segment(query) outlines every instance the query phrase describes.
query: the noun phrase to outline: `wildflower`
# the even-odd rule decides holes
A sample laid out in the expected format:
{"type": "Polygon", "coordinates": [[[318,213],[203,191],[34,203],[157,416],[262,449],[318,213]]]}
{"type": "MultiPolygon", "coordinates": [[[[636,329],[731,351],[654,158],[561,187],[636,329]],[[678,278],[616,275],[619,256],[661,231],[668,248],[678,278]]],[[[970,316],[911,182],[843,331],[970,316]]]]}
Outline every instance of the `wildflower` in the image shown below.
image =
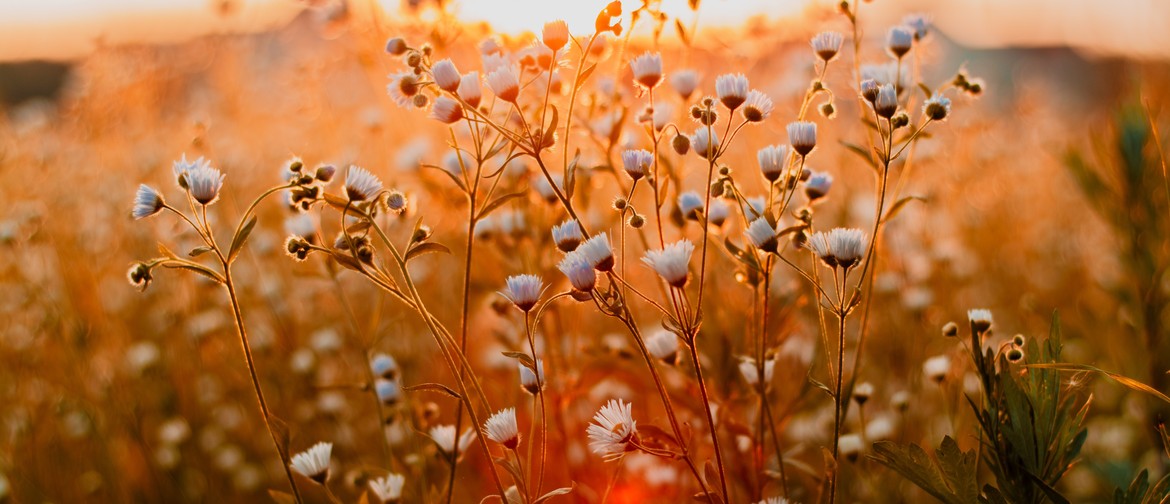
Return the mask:
{"type": "Polygon", "coordinates": [[[648,351],[651,355],[668,365],[672,365],[676,364],[678,360],[680,347],[677,335],[669,331],[664,330],[660,330],[648,336],[645,340],[645,344],[648,351]]]}
{"type": "Polygon", "coordinates": [[[323,485],[328,478],[329,474],[329,468],[332,444],[327,442],[319,442],[311,447],[307,450],[296,455],[292,458],[290,466],[293,470],[311,479],[319,484],[323,485]]]}
{"type": "Polygon", "coordinates": [[[671,75],[669,80],[670,84],[683,100],[687,100],[692,95],[698,84],[698,74],[693,70],[688,69],[675,72],[671,75]]]}
{"type": "Polygon", "coordinates": [[[544,24],[542,32],[542,40],[545,46],[555,52],[561,49],[567,44],[569,37],[569,33],[567,25],[564,20],[554,20],[544,24]]]}
{"type": "Polygon", "coordinates": [[[932,97],[925,101],[923,107],[923,114],[930,119],[936,121],[941,121],[946,119],[950,111],[951,105],[951,100],[936,92],[932,97]]]}
{"type": "Polygon", "coordinates": [[[773,104],[770,98],[763,93],[757,90],[751,90],[747,95],[747,97],[742,114],[745,120],[749,122],[760,122],[769,117],[773,109],[773,104]]]}
{"type": "Polygon", "coordinates": [[[955,337],[958,335],[959,331],[958,325],[952,321],[945,324],[942,329],[942,335],[945,337],[955,337]]]}
{"type": "Polygon", "coordinates": [[[442,89],[448,92],[455,92],[460,84],[461,76],[453,62],[449,59],[445,59],[435,63],[431,69],[432,76],[435,83],[442,89]]]}
{"type": "Polygon", "coordinates": [[[418,76],[412,72],[407,71],[389,75],[390,82],[387,86],[387,91],[389,95],[399,107],[408,108],[413,105],[413,98],[418,94],[419,88],[419,83],[418,76]]]}
{"type": "Polygon", "coordinates": [[[788,166],[789,152],[789,147],[785,145],[773,145],[764,147],[757,152],[757,158],[760,169],[765,179],[772,183],[778,180],[788,166]]]}
{"type": "Polygon", "coordinates": [[[610,401],[598,411],[593,418],[594,422],[587,428],[587,433],[590,440],[590,449],[595,453],[602,456],[604,460],[611,461],[622,457],[625,452],[636,449],[634,445],[636,438],[636,422],[632,417],[632,405],[619,399],[610,401]]]}
{"type": "Polygon", "coordinates": [[[872,105],[876,100],[878,96],[880,84],[874,79],[865,79],[860,84],[860,93],[864,99],[872,105]]]}
{"type": "Polygon", "coordinates": [[[879,86],[877,96],[873,103],[874,110],[880,116],[888,119],[892,117],[897,110],[898,104],[896,90],[892,84],[884,84],[879,86]]]}
{"type": "Polygon", "coordinates": [[[622,156],[623,166],[626,172],[633,180],[637,180],[643,177],[651,166],[654,160],[654,154],[641,148],[637,150],[627,150],[623,151],[622,156]]]}
{"type": "Polygon", "coordinates": [[[134,206],[131,213],[134,219],[142,219],[153,215],[159,212],[165,205],[164,201],[160,193],[154,189],[141,183],[136,194],[134,206]]]}
{"type": "MultiPolygon", "coordinates": [[[[750,357],[742,357],[738,366],[740,372],[747,384],[754,388],[758,387],[760,376],[757,361],[750,357]]],[[[774,375],[775,359],[769,358],[764,360],[763,373],[764,385],[767,387],[772,383],[774,375]]]]}
{"type": "Polygon", "coordinates": [[[392,473],[382,478],[371,479],[368,484],[369,488],[376,498],[380,500],[381,504],[394,504],[400,501],[405,481],[405,477],[400,474],[392,473]]]}
{"type": "Polygon", "coordinates": [[[828,62],[835,58],[835,57],[840,50],[843,42],[843,35],[837,32],[827,31],[829,32],[822,32],[813,37],[810,42],[817,56],[823,61],[828,62]]]}
{"type": "Polygon", "coordinates": [[[530,394],[535,395],[541,391],[546,385],[542,359],[536,359],[536,373],[530,368],[522,363],[518,363],[519,369],[521,387],[530,394]]]}
{"type": "Polygon", "coordinates": [[[1024,359],[1025,355],[1023,349],[1012,346],[1005,354],[1005,356],[1009,362],[1014,364],[1020,362],[1024,359]]]}
{"type": "Polygon", "coordinates": [[[827,265],[834,268],[840,266],[847,269],[853,266],[862,258],[866,251],[866,238],[864,233],[859,229],[834,228],[828,232],[816,232],[809,239],[809,245],[817,256],[827,265]]]}
{"type": "Polygon", "coordinates": [[[874,393],[874,386],[868,382],[863,382],[856,385],[853,389],[853,400],[857,402],[859,406],[864,405],[874,393]]]}
{"type": "Polygon", "coordinates": [[[576,249],[584,238],[582,229],[579,222],[570,218],[558,225],[553,226],[552,231],[552,237],[559,250],[563,252],[570,252],[576,249]]]}
{"type": "Polygon", "coordinates": [[[764,198],[761,196],[756,196],[747,198],[744,205],[744,211],[746,214],[750,214],[757,217],[762,216],[765,210],[766,203],[764,198]]]}
{"type": "Polygon", "coordinates": [[[629,61],[635,82],[648,90],[655,88],[662,81],[663,67],[662,60],[660,54],[647,52],[629,61]]]}
{"type": "Polygon", "coordinates": [[[188,162],[184,153],[180,160],[174,162],[172,166],[176,181],[179,187],[185,190],[189,187],[186,174],[190,171],[202,165],[210,165],[210,161],[206,160],[201,156],[193,161],[188,162]]]}
{"type": "Polygon", "coordinates": [[[673,136],[671,144],[673,150],[680,156],[688,153],[690,149],[690,138],[687,136],[680,133],[673,136]]]}
{"type": "Polygon", "coordinates": [[[787,498],[781,497],[769,497],[755,504],[790,504],[790,502],[787,498]]]}
{"type": "Polygon", "coordinates": [[[716,92],[721,103],[730,110],[735,110],[747,100],[749,81],[743,74],[726,74],[717,77],[715,82],[716,88],[716,92]]]}
{"type": "Polygon", "coordinates": [[[914,41],[919,41],[928,35],[931,22],[930,18],[924,14],[918,13],[906,15],[902,20],[903,25],[913,31],[914,41]]]}
{"type": "Polygon", "coordinates": [[[407,209],[409,202],[405,194],[400,191],[395,189],[388,193],[385,201],[387,209],[395,213],[402,213],[407,209]]]}
{"type": "Polygon", "coordinates": [[[972,309],[968,311],[968,319],[976,333],[983,333],[987,331],[991,328],[993,322],[992,311],[985,309],[972,309]]]}
{"type": "Polygon", "coordinates": [[[370,172],[363,168],[351,164],[347,172],[345,188],[347,196],[352,201],[362,201],[375,198],[382,189],[382,182],[370,172]]]}
{"type": "Polygon", "coordinates": [[[397,382],[386,379],[376,378],[374,388],[379,401],[387,405],[395,405],[401,398],[401,390],[397,382]]]}
{"type": "Polygon", "coordinates": [[[128,270],[128,278],[131,284],[140,290],[144,291],[152,280],[151,268],[142,263],[137,263],[128,270]]]}
{"type": "Polygon", "coordinates": [[[810,202],[812,202],[824,197],[830,190],[833,182],[833,178],[828,172],[813,172],[805,183],[805,193],[810,202]]]}
{"type": "Polygon", "coordinates": [[[804,121],[800,121],[790,123],[786,126],[790,144],[794,150],[802,156],[806,156],[815,148],[817,141],[817,127],[816,123],[804,121]]]}
{"type": "Polygon", "coordinates": [[[587,262],[579,252],[572,252],[564,257],[558,265],[558,269],[567,277],[575,290],[582,292],[589,292],[593,290],[596,284],[596,273],[592,266],[587,262]]]}
{"type": "Polygon", "coordinates": [[[667,246],[663,249],[658,251],[651,250],[646,252],[642,261],[649,266],[670,285],[677,288],[681,288],[687,283],[689,262],[695,246],[688,240],[684,239],[667,246]]]}
{"type": "Polygon", "coordinates": [[[896,26],[890,28],[887,35],[887,51],[895,57],[900,59],[911,49],[914,39],[914,31],[907,27],[903,26],[896,26]]]}
{"type": "Polygon", "coordinates": [[[697,154],[708,159],[713,159],[718,152],[719,144],[718,134],[713,130],[707,127],[699,127],[690,138],[690,143],[697,154]]]}
{"type": "Polygon", "coordinates": [[[519,80],[514,68],[510,65],[505,64],[487,74],[486,78],[489,86],[494,94],[500,99],[506,102],[516,103],[519,93],[519,80]]]}
{"type": "Polygon", "coordinates": [[[615,264],[612,248],[607,235],[604,231],[585,241],[579,248],[585,260],[593,267],[600,271],[611,271],[615,264]]]}
{"type": "Polygon", "coordinates": [[[514,408],[506,408],[490,416],[486,421],[484,427],[484,434],[491,440],[504,446],[509,449],[515,449],[518,445],[520,441],[515,410],[514,408]]]}
{"type": "Polygon", "coordinates": [[[511,276],[506,279],[506,290],[500,293],[512,302],[522,311],[527,312],[533,308],[538,300],[542,291],[543,283],[540,277],[535,275],[526,274],[511,276]]]}
{"type": "Polygon", "coordinates": [[[374,355],[370,362],[370,367],[374,376],[391,380],[395,380],[399,371],[399,367],[397,362],[392,356],[382,353],[374,355]]]}
{"type": "Polygon", "coordinates": [[[460,120],[464,117],[462,105],[455,100],[446,96],[439,96],[435,100],[431,110],[430,117],[446,124],[451,124],[460,120]]]}
{"type": "Polygon", "coordinates": [[[851,462],[855,462],[864,448],[863,440],[859,434],[847,434],[841,436],[838,440],[838,447],[840,454],[851,462]]]}
{"type": "Polygon", "coordinates": [[[751,222],[745,233],[750,243],[754,246],[766,252],[776,252],[778,241],[776,237],[776,229],[770,224],[766,218],[760,217],[751,222]]]}
{"type": "Polygon", "coordinates": [[[937,383],[941,383],[950,371],[950,358],[946,355],[940,355],[929,358],[923,363],[923,371],[927,378],[937,383]]]}
{"type": "Polygon", "coordinates": [[[707,219],[709,223],[717,227],[722,226],[730,215],[730,208],[728,204],[721,199],[711,199],[710,207],[707,211],[707,219]]]}
{"type": "Polygon", "coordinates": [[[409,48],[404,40],[398,37],[395,37],[388,40],[385,47],[386,52],[392,55],[399,56],[406,52],[409,48]]]}
{"type": "Polygon", "coordinates": [[[462,76],[456,91],[459,98],[473,107],[478,107],[482,98],[482,92],[480,84],[479,72],[473,71],[462,76]]]}
{"type": "Polygon", "coordinates": [[[902,390],[895,393],[891,396],[890,403],[892,407],[900,412],[904,412],[908,409],[910,401],[910,395],[906,390],[902,390]]]}
{"type": "Polygon", "coordinates": [[[703,198],[695,191],[686,191],[678,196],[678,205],[680,212],[685,218],[697,220],[703,209],[704,203],[703,198]]]}
{"type": "Polygon", "coordinates": [[[195,167],[186,170],[185,176],[190,194],[197,202],[203,205],[209,205],[217,200],[225,175],[211,166],[209,162],[197,162],[195,167]]]}

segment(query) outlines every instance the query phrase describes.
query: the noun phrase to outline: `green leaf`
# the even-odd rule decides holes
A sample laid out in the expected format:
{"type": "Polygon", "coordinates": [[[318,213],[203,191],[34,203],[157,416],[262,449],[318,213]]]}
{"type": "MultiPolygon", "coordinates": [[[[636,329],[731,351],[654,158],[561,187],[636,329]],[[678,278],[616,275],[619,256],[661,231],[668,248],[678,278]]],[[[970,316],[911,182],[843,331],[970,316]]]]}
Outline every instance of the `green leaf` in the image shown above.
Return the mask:
{"type": "Polygon", "coordinates": [[[253,215],[243,227],[241,227],[232,240],[228,255],[228,261],[231,262],[238,254],[247,238],[251,233],[257,222],[257,216],[253,215]]]}
{"type": "Polygon", "coordinates": [[[404,257],[404,262],[408,262],[416,257],[430,253],[451,253],[449,248],[439,243],[431,242],[423,242],[412,246],[406,253],[404,257]]]}

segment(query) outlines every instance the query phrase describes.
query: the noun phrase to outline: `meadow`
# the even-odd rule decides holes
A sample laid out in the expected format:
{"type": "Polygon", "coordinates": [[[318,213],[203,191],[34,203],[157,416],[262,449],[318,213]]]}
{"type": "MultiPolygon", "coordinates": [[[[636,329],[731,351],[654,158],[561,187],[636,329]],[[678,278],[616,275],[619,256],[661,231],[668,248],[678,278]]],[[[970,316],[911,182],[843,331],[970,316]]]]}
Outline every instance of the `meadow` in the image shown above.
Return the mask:
{"type": "Polygon", "coordinates": [[[959,47],[932,26],[930,13],[906,12],[890,24],[868,20],[871,3],[847,0],[836,8],[808,8],[800,19],[706,28],[697,16],[674,18],[647,2],[599,3],[594,29],[579,34],[552,18],[536,33],[504,33],[432,10],[426,15],[310,9],[287,26],[253,35],[211,35],[178,44],[108,46],[76,62],[59,99],[10,106],[0,123],[0,346],[0,502],[721,503],[945,502],[950,503],[1170,502],[1170,312],[1170,188],[1165,159],[1170,138],[1170,70],[1163,61],[1093,60],[1060,50],[980,51],[959,47]]]}

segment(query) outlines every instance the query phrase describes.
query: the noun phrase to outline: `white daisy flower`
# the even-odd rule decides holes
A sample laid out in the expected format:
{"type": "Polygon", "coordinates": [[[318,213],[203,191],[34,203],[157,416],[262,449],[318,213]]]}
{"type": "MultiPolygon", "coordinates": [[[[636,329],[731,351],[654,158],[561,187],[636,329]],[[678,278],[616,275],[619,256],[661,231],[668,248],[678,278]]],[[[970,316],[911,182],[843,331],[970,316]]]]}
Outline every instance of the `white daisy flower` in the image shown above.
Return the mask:
{"type": "Polygon", "coordinates": [[[886,50],[896,58],[901,58],[912,49],[914,38],[914,31],[908,27],[902,26],[896,26],[890,28],[887,34],[886,50]]]}
{"type": "Polygon", "coordinates": [[[210,166],[210,161],[202,157],[197,158],[192,161],[187,161],[184,153],[179,160],[174,162],[172,166],[176,181],[179,186],[184,189],[188,189],[188,183],[186,177],[187,172],[204,165],[210,166]]]}
{"type": "Polygon", "coordinates": [[[981,333],[987,331],[993,325],[993,319],[992,312],[987,309],[972,309],[967,312],[969,322],[974,327],[976,331],[981,333]]]}
{"type": "Polygon", "coordinates": [[[460,120],[464,117],[462,105],[457,101],[447,96],[439,96],[434,100],[429,117],[447,124],[452,124],[460,120]]]}
{"type": "Polygon", "coordinates": [[[831,188],[833,182],[833,178],[828,172],[813,172],[805,183],[805,193],[810,202],[825,197],[831,188]]]}
{"type": "Polygon", "coordinates": [[[482,98],[482,92],[479,74],[476,70],[462,76],[456,92],[459,98],[473,107],[478,107],[482,98]]]}
{"type": "Polygon", "coordinates": [[[943,381],[949,373],[951,365],[949,356],[944,354],[928,358],[923,365],[923,371],[925,376],[932,381],[937,383],[943,381]]]}
{"type": "Polygon", "coordinates": [[[515,70],[511,65],[503,65],[487,74],[486,78],[489,87],[498,98],[506,102],[516,103],[519,93],[519,80],[515,70]]]}
{"type": "Polygon", "coordinates": [[[693,93],[697,87],[699,79],[698,75],[694,70],[687,69],[674,72],[669,79],[670,84],[683,100],[687,100],[693,93]]]}
{"type": "Polygon", "coordinates": [[[320,484],[324,485],[329,475],[330,458],[332,449],[332,443],[324,442],[319,442],[311,447],[307,450],[296,455],[292,458],[290,466],[293,470],[320,484]]]}
{"type": "Polygon", "coordinates": [[[811,39],[810,43],[814,51],[820,59],[827,62],[832,60],[837,55],[841,48],[844,39],[843,35],[837,32],[829,31],[819,33],[811,39]]]}
{"type": "Polygon", "coordinates": [[[545,46],[555,52],[559,50],[565,46],[569,39],[569,32],[567,24],[564,20],[554,20],[544,24],[542,32],[542,40],[545,46]]]}
{"type": "Polygon", "coordinates": [[[767,95],[757,90],[752,90],[747,94],[747,98],[743,106],[742,114],[745,120],[749,122],[760,122],[770,117],[773,109],[773,102],[767,95]]]}
{"type": "Polygon", "coordinates": [[[363,168],[350,164],[347,174],[345,186],[346,194],[351,201],[362,201],[372,199],[378,195],[382,189],[382,182],[370,172],[363,168]]]}
{"type": "Polygon", "coordinates": [[[615,264],[612,248],[607,235],[605,232],[601,232],[582,243],[579,249],[583,257],[591,266],[600,271],[606,272],[612,270],[615,264]]]}
{"type": "Polygon", "coordinates": [[[703,197],[696,191],[686,191],[679,195],[677,202],[680,212],[684,218],[697,220],[703,209],[704,203],[703,197]]]}
{"type": "Polygon", "coordinates": [[[798,121],[787,124],[787,131],[790,144],[795,151],[802,156],[807,156],[817,144],[817,127],[816,123],[804,121],[798,121]]]}
{"type": "Polygon", "coordinates": [[[371,479],[368,484],[369,488],[376,498],[380,500],[381,504],[395,504],[399,502],[405,482],[405,477],[400,474],[392,473],[382,478],[371,479]]]}
{"type": "Polygon", "coordinates": [[[875,391],[875,387],[869,382],[863,382],[854,386],[852,393],[853,400],[857,402],[860,405],[865,404],[873,395],[875,391]]]}
{"type": "Polygon", "coordinates": [[[645,340],[645,344],[648,352],[654,357],[669,365],[674,365],[678,362],[680,344],[676,334],[664,329],[659,329],[648,336],[645,340]]]}
{"type": "Polygon", "coordinates": [[[688,240],[684,239],[666,246],[663,250],[656,251],[652,250],[646,252],[642,261],[649,266],[671,286],[681,288],[687,283],[689,262],[695,246],[688,240]]]}
{"type": "Polygon", "coordinates": [[[744,103],[747,98],[749,85],[748,79],[741,73],[739,74],[725,74],[717,77],[715,82],[717,95],[722,104],[731,110],[734,110],[744,103]]]}
{"type": "Polygon", "coordinates": [[[622,457],[626,452],[636,450],[632,443],[636,438],[636,423],[632,416],[632,405],[619,399],[610,401],[598,411],[593,418],[594,422],[587,428],[587,433],[590,440],[590,449],[607,461],[615,460],[622,457]]]}
{"type": "Polygon", "coordinates": [[[562,259],[558,265],[558,269],[567,277],[575,290],[582,292],[589,292],[593,290],[596,284],[596,272],[593,268],[584,258],[580,252],[571,252],[562,259]]]}
{"type": "Polygon", "coordinates": [[[141,183],[136,193],[134,206],[131,213],[134,219],[142,219],[153,215],[161,211],[164,205],[164,201],[160,193],[154,189],[141,183]]]}
{"type": "Polygon", "coordinates": [[[455,92],[459,86],[462,78],[455,64],[449,59],[444,59],[437,62],[432,66],[431,71],[434,82],[442,89],[449,92],[455,92]]]}
{"type": "Polygon", "coordinates": [[[653,89],[661,82],[663,73],[663,66],[661,56],[657,53],[651,53],[647,52],[629,61],[633,76],[635,82],[646,89],[653,89]]]}
{"type": "Polygon", "coordinates": [[[841,455],[851,462],[855,462],[859,456],[864,450],[864,444],[860,435],[855,433],[840,435],[838,442],[838,449],[841,455]]]}
{"type": "Polygon", "coordinates": [[[873,105],[875,112],[880,116],[888,119],[896,113],[898,105],[897,94],[893,84],[883,84],[879,86],[877,95],[873,105]]]}
{"type": "Polygon", "coordinates": [[[543,290],[543,282],[539,276],[528,274],[510,276],[506,280],[506,289],[499,293],[508,299],[522,311],[527,312],[533,308],[538,300],[543,290]]]}
{"type": "Polygon", "coordinates": [[[553,226],[552,231],[552,237],[559,250],[563,252],[570,252],[576,249],[584,239],[583,232],[579,222],[570,218],[558,225],[553,226]]]}
{"type": "Polygon", "coordinates": [[[748,240],[753,246],[766,252],[775,252],[777,247],[776,229],[770,224],[766,218],[760,217],[751,222],[746,231],[746,235],[748,240]]]}
{"type": "Polygon", "coordinates": [[[694,149],[695,153],[704,158],[710,158],[714,156],[718,153],[719,145],[719,140],[717,132],[713,129],[708,130],[708,127],[703,126],[696,129],[693,135],[690,136],[691,147],[694,149]]]}
{"type": "Polygon", "coordinates": [[[210,162],[200,162],[200,158],[195,166],[186,170],[185,177],[191,196],[202,205],[208,205],[216,201],[226,175],[222,174],[219,170],[211,167],[210,162]]]}
{"type": "Polygon", "coordinates": [[[515,449],[518,445],[520,441],[520,436],[518,430],[515,408],[505,408],[492,415],[486,420],[483,431],[487,438],[509,449],[515,449]]]}
{"type": "Polygon", "coordinates": [[[522,363],[518,363],[521,387],[527,392],[534,395],[544,388],[547,383],[545,380],[545,375],[543,367],[543,359],[537,359],[536,363],[537,373],[535,373],[528,367],[522,363]]]}
{"type": "Polygon", "coordinates": [[[840,266],[844,268],[849,268],[857,264],[863,257],[866,252],[867,241],[864,232],[859,229],[834,228],[828,232],[816,232],[809,239],[809,246],[817,256],[829,266],[834,267],[840,266]]]}
{"type": "Polygon", "coordinates": [[[730,215],[730,207],[724,200],[716,198],[711,200],[710,207],[707,212],[707,218],[709,223],[717,227],[722,226],[730,215]]]}
{"type": "Polygon", "coordinates": [[[432,426],[429,431],[429,435],[443,453],[449,455],[454,451],[456,439],[455,438],[456,435],[455,426],[450,424],[432,426]]]}
{"type": "Polygon", "coordinates": [[[625,171],[634,181],[644,177],[652,165],[654,160],[653,153],[643,149],[630,149],[622,152],[623,167],[625,171]]]}
{"type": "Polygon", "coordinates": [[[760,149],[757,153],[757,158],[760,169],[765,179],[771,182],[775,182],[781,177],[788,166],[790,154],[788,145],[771,145],[760,149]]]}
{"type": "Polygon", "coordinates": [[[374,355],[370,362],[370,367],[374,376],[393,380],[397,378],[399,370],[398,362],[391,356],[384,353],[379,353],[374,355]]]}

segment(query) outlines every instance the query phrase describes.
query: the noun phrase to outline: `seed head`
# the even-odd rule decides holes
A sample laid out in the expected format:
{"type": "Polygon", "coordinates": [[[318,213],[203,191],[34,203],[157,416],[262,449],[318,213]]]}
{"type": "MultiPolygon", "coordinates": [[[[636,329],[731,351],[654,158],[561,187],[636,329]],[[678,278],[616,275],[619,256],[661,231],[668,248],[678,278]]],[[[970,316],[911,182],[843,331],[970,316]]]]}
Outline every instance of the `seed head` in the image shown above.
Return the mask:
{"type": "Polygon", "coordinates": [[[690,148],[690,139],[688,136],[681,134],[676,134],[672,140],[672,149],[679,155],[684,155],[688,153],[690,148]]]}
{"type": "Polygon", "coordinates": [[[397,56],[404,54],[407,50],[408,46],[403,38],[395,37],[388,40],[385,47],[386,52],[392,55],[397,56]]]}
{"type": "Polygon", "coordinates": [[[138,263],[132,266],[127,273],[128,279],[132,285],[141,291],[145,290],[153,278],[151,273],[151,269],[146,264],[138,263]]]}
{"type": "Polygon", "coordinates": [[[336,167],[329,164],[324,164],[317,167],[315,171],[315,178],[319,181],[326,184],[331,181],[336,173],[336,167]]]}

